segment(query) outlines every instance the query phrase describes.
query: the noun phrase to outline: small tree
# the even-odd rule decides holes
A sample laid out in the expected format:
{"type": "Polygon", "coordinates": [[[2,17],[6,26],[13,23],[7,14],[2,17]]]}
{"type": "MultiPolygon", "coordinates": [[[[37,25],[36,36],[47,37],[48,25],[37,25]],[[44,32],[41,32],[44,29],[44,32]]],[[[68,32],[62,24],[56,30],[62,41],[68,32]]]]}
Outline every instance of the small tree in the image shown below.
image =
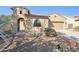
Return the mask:
{"type": "Polygon", "coordinates": [[[2,20],[9,21],[13,18],[9,15],[2,15],[0,18],[2,20]]]}

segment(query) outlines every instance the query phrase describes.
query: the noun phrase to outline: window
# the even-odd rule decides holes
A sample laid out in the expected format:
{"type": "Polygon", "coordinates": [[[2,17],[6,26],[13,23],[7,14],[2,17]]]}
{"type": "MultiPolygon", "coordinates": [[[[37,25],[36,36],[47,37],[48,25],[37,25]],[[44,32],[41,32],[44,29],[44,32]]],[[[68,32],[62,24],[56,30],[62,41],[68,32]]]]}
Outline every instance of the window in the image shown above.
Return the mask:
{"type": "Polygon", "coordinates": [[[79,19],[78,19],[74,21],[79,21],[79,19]]]}
{"type": "Polygon", "coordinates": [[[22,14],[22,11],[20,11],[20,14],[22,14]]]}
{"type": "Polygon", "coordinates": [[[38,18],[34,21],[34,27],[41,27],[41,23],[38,18]]]}
{"type": "Polygon", "coordinates": [[[56,17],[56,16],[57,15],[53,16],[56,17]]]}
{"type": "Polygon", "coordinates": [[[30,15],[30,11],[28,9],[28,15],[30,15]]]}

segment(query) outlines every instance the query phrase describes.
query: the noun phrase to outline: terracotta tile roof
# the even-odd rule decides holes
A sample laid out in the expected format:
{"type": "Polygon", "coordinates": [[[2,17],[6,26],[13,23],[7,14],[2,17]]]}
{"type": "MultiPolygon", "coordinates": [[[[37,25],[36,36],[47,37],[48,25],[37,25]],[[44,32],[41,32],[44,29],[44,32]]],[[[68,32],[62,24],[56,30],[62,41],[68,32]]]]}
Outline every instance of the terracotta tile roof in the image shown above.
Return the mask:
{"type": "MultiPolygon", "coordinates": [[[[27,15],[29,14],[24,14],[24,16],[36,17],[44,18],[48,19],[50,17],[47,15],[43,15],[33,14],[27,15]]],[[[11,14],[11,16],[16,17],[14,14],[11,14]]]]}
{"type": "Polygon", "coordinates": [[[79,21],[79,16],[66,16],[68,17],[75,20],[75,21],[79,21]]]}
{"type": "MultiPolygon", "coordinates": [[[[43,17],[48,18],[49,16],[48,15],[44,15],[34,14],[30,14],[30,16],[35,17],[43,17]]],[[[28,16],[26,13],[25,16],[28,16]]]]}
{"type": "Polygon", "coordinates": [[[75,17],[79,17],[79,16],[73,16],[75,17]]]}
{"type": "Polygon", "coordinates": [[[70,17],[70,20],[76,20],[77,18],[78,17],[70,16],[64,16],[69,19],[70,17]]]}
{"type": "Polygon", "coordinates": [[[79,21],[79,16],[75,16],[74,15],[75,21],[79,21]]]}

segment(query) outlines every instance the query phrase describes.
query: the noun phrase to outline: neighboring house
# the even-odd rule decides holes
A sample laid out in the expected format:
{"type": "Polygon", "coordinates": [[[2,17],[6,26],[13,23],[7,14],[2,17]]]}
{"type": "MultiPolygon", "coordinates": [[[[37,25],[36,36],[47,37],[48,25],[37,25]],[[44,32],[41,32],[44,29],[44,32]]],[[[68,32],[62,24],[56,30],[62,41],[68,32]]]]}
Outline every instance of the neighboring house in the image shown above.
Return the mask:
{"type": "Polygon", "coordinates": [[[66,17],[66,22],[65,20],[66,25],[65,29],[74,29],[72,28],[76,26],[74,26],[75,21],[73,17],[63,16],[66,17]]]}
{"type": "Polygon", "coordinates": [[[76,27],[77,26],[79,26],[79,16],[64,16],[68,19],[66,21],[67,25],[66,28],[68,29],[72,29],[76,27]]]}
{"type": "Polygon", "coordinates": [[[79,16],[74,16],[75,22],[74,26],[79,26],[79,16]]]}
{"type": "Polygon", "coordinates": [[[57,30],[61,30],[66,29],[69,30],[67,29],[72,30],[74,29],[72,28],[76,28],[74,27],[79,26],[79,16],[65,16],[58,14],[51,14],[49,15],[50,17],[49,18],[51,21],[53,25],[52,28],[56,29],[57,30]]]}

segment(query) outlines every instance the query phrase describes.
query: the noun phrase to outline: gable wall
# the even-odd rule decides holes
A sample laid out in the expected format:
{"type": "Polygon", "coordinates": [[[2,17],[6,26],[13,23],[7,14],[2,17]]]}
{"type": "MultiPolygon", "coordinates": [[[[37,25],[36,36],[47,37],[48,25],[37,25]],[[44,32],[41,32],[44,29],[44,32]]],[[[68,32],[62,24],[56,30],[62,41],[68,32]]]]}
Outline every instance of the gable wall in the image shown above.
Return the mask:
{"type": "Polygon", "coordinates": [[[50,18],[51,21],[63,21],[63,22],[67,19],[65,17],[58,14],[51,14],[49,18],[50,18]]]}

